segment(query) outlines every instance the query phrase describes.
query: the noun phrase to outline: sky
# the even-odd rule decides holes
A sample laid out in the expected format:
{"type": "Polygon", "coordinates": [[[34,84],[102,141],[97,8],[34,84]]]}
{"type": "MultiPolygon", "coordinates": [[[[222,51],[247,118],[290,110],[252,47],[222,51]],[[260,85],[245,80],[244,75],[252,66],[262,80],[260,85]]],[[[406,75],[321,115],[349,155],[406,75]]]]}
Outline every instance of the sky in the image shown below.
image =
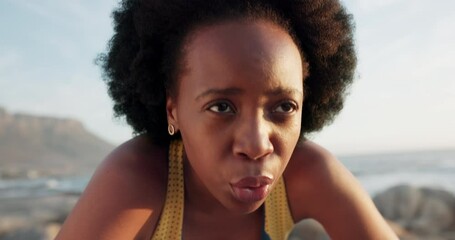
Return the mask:
{"type": "MultiPolygon", "coordinates": [[[[453,71],[455,67],[455,1],[449,0],[344,0],[343,4],[353,14],[356,25],[355,38],[359,62],[354,83],[346,100],[344,109],[331,125],[309,138],[339,155],[455,148],[455,81],[453,71]]],[[[100,68],[93,63],[97,55],[105,50],[112,31],[110,14],[118,2],[105,0],[73,0],[69,1],[53,0],[32,1],[28,0],[0,0],[0,105],[12,113],[23,112],[40,115],[80,119],[87,129],[113,144],[118,144],[132,137],[132,130],[124,121],[113,117],[112,104],[103,81],[100,68]]]]}

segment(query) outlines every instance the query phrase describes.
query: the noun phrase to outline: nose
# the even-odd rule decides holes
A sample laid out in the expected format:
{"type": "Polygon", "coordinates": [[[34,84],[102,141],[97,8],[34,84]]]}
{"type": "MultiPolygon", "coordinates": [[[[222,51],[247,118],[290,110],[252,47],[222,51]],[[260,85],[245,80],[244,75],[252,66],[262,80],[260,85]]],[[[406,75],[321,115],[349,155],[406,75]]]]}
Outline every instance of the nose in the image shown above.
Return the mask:
{"type": "Polygon", "coordinates": [[[245,117],[239,120],[238,124],[236,126],[234,136],[233,151],[236,156],[253,160],[257,160],[261,159],[270,154],[275,150],[271,141],[272,128],[270,123],[263,117],[255,116],[257,117],[245,117]]]}

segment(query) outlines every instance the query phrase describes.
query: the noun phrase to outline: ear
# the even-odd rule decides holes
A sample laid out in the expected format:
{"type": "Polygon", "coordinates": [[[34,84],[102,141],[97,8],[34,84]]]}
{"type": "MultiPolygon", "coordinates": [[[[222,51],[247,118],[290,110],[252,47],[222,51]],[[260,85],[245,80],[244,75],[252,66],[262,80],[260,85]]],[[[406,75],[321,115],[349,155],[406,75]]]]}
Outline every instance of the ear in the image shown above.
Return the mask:
{"type": "Polygon", "coordinates": [[[172,124],[174,127],[175,128],[175,132],[178,132],[179,129],[177,111],[177,106],[176,102],[172,97],[168,96],[166,100],[166,111],[168,124],[172,124]]]}

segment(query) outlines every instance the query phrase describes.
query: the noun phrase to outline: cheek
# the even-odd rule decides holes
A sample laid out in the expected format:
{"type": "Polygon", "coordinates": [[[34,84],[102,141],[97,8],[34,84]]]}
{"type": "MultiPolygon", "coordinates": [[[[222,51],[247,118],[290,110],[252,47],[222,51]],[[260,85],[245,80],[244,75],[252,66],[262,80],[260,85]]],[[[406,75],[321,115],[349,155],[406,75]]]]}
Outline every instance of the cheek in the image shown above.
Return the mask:
{"type": "Polygon", "coordinates": [[[289,138],[294,139],[295,135],[299,136],[301,128],[301,112],[299,111],[292,116],[281,123],[280,123],[276,125],[279,132],[287,138],[289,138]]]}
{"type": "Polygon", "coordinates": [[[213,146],[220,142],[223,142],[225,138],[229,136],[228,134],[229,125],[228,121],[219,118],[215,118],[208,113],[201,110],[199,106],[192,106],[189,104],[183,109],[180,110],[179,126],[181,127],[182,135],[186,135],[187,140],[196,141],[201,145],[202,145],[202,149],[207,148],[207,146],[213,146]]]}
{"type": "Polygon", "coordinates": [[[279,149],[276,149],[282,157],[287,159],[290,158],[294,150],[300,136],[301,124],[301,119],[300,115],[297,117],[291,122],[285,126],[279,128],[279,131],[277,131],[277,144],[279,147],[279,149]]]}

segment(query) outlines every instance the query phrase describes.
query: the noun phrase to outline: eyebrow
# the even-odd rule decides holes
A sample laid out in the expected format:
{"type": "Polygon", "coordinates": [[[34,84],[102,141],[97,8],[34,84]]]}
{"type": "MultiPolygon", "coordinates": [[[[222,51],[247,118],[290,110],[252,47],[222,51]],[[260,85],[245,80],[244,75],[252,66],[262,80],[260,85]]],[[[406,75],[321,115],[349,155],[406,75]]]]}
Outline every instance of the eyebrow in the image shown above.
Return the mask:
{"type": "MultiPolygon", "coordinates": [[[[210,95],[237,95],[241,94],[246,91],[239,88],[226,88],[220,89],[212,88],[214,89],[209,89],[205,91],[198,95],[195,99],[197,101],[201,99],[210,95]]],[[[280,87],[273,89],[266,92],[266,95],[270,95],[277,96],[282,94],[299,95],[303,97],[303,93],[300,91],[296,89],[290,88],[285,88],[280,87]]]]}
{"type": "Polygon", "coordinates": [[[198,95],[195,99],[196,101],[201,99],[210,95],[238,95],[244,92],[242,89],[238,88],[227,88],[219,89],[213,88],[215,89],[209,89],[205,91],[198,95]]]}
{"type": "Polygon", "coordinates": [[[275,96],[284,94],[295,95],[301,95],[299,96],[303,97],[303,92],[300,91],[296,89],[292,88],[285,88],[280,87],[276,88],[266,92],[267,95],[271,95],[275,96]]]}

